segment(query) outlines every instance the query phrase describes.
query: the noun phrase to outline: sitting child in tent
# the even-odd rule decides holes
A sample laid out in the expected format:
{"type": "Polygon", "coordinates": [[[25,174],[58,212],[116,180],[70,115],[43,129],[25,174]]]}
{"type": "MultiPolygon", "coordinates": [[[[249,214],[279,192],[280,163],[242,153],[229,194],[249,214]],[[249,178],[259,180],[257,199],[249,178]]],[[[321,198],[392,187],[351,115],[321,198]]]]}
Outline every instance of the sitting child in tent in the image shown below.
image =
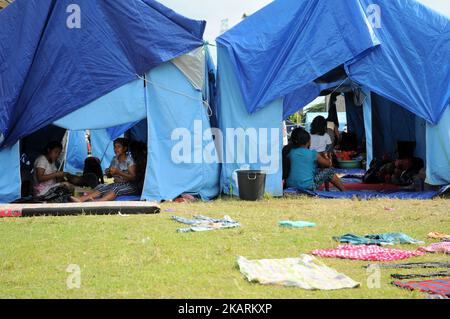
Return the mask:
{"type": "Polygon", "coordinates": [[[332,150],[333,146],[332,140],[327,132],[327,120],[322,116],[316,116],[311,124],[311,145],[310,149],[322,154],[323,156],[325,152],[329,153],[332,150]]]}
{"type": "Polygon", "coordinates": [[[47,144],[43,155],[39,156],[34,162],[33,177],[33,192],[35,197],[46,197],[51,191],[57,187],[64,187],[69,191],[73,191],[73,186],[64,180],[69,174],[59,170],[56,163],[61,154],[63,148],[61,142],[54,141],[47,144]]]}
{"type": "Polygon", "coordinates": [[[140,143],[130,144],[128,140],[123,138],[119,138],[114,141],[114,151],[116,156],[113,159],[110,166],[105,172],[108,177],[112,177],[114,179],[114,183],[110,184],[102,184],[98,186],[91,192],[84,196],[78,198],[74,197],[71,197],[71,201],[75,202],[98,201],[112,201],[121,196],[139,195],[142,190],[143,182],[145,174],[144,173],[146,166],[146,157],[144,149],[140,143]]]}
{"type": "Polygon", "coordinates": [[[334,172],[332,168],[332,162],[330,158],[315,151],[310,149],[311,143],[311,137],[308,132],[301,128],[297,128],[292,133],[291,138],[292,148],[287,156],[290,163],[290,172],[286,182],[288,188],[293,188],[316,191],[324,183],[330,182],[334,185],[341,191],[345,191],[345,187],[342,182],[334,172]],[[325,167],[321,170],[318,166],[325,167]]]}

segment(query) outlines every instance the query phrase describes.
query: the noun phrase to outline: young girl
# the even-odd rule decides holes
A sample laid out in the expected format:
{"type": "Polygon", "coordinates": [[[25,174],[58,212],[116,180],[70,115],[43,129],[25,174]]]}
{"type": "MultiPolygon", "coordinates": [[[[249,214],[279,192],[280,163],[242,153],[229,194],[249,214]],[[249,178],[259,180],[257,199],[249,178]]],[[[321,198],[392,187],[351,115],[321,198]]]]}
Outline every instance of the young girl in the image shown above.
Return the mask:
{"type": "Polygon", "coordinates": [[[327,131],[327,120],[322,116],[317,116],[313,121],[311,125],[311,150],[314,150],[320,153],[330,152],[332,147],[332,141],[327,131]]]}
{"type": "Polygon", "coordinates": [[[68,174],[57,169],[56,162],[60,156],[62,149],[61,143],[55,141],[48,144],[45,149],[44,155],[39,156],[34,163],[33,180],[33,192],[35,197],[40,197],[45,195],[53,188],[59,186],[63,186],[71,190],[73,186],[63,180],[68,174]]]}
{"type": "Polygon", "coordinates": [[[290,172],[286,182],[287,183],[287,187],[315,191],[325,182],[330,182],[334,185],[341,191],[345,191],[345,188],[340,179],[335,174],[331,168],[332,162],[326,155],[324,156],[314,150],[310,150],[311,142],[311,138],[308,132],[301,128],[298,128],[293,131],[291,136],[292,148],[288,155],[290,162],[290,172]],[[326,169],[318,169],[318,166],[324,167],[326,169]]]}
{"type": "Polygon", "coordinates": [[[114,184],[103,184],[96,187],[93,192],[79,198],[73,197],[71,198],[73,202],[100,201],[111,201],[120,196],[135,195],[139,194],[139,187],[136,182],[139,179],[137,175],[136,166],[134,159],[128,152],[128,140],[123,138],[119,138],[114,141],[114,151],[116,156],[113,159],[110,166],[105,172],[108,177],[114,177],[114,184]]]}

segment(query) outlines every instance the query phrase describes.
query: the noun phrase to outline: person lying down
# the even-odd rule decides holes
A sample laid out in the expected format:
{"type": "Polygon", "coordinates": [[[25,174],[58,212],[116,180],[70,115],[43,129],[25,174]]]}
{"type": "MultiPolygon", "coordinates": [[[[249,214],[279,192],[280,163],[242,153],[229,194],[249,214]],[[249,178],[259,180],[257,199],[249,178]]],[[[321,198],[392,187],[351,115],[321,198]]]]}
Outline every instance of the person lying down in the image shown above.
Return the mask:
{"type": "MultiPolygon", "coordinates": [[[[139,195],[142,190],[145,165],[144,163],[140,163],[140,159],[147,157],[143,156],[133,156],[129,151],[129,141],[123,138],[119,138],[114,141],[114,150],[115,156],[112,161],[110,166],[105,172],[108,178],[113,178],[115,183],[109,184],[102,184],[98,186],[91,192],[81,197],[71,197],[71,202],[104,201],[112,201],[121,196],[139,195]]],[[[138,152],[132,152],[135,154],[138,152]]]]}

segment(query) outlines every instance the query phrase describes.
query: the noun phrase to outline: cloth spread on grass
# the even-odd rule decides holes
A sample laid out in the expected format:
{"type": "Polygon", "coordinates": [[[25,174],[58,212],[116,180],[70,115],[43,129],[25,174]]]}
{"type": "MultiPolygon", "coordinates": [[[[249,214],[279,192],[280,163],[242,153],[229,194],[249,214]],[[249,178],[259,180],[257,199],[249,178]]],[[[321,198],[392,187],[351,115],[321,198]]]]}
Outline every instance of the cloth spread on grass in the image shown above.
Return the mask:
{"type": "Polygon", "coordinates": [[[322,250],[314,250],[311,254],[323,257],[327,257],[348,259],[355,260],[382,261],[390,261],[406,259],[411,257],[423,255],[426,253],[417,250],[414,251],[386,248],[378,246],[354,245],[342,244],[344,245],[339,245],[336,249],[322,250]]]}
{"type": "Polygon", "coordinates": [[[376,264],[378,265],[372,264],[364,267],[366,268],[370,268],[374,266],[376,266],[383,269],[403,269],[424,268],[450,268],[450,262],[420,262],[416,263],[412,263],[390,264],[376,264]]]}
{"type": "Polygon", "coordinates": [[[400,274],[392,274],[391,276],[392,278],[401,280],[406,279],[420,278],[435,277],[449,277],[450,275],[450,271],[438,271],[440,272],[435,272],[423,274],[410,274],[406,275],[400,274]]]}
{"type": "Polygon", "coordinates": [[[254,260],[249,260],[243,257],[238,257],[237,262],[241,272],[250,282],[256,282],[266,285],[277,285],[298,287],[309,290],[333,290],[347,288],[357,288],[360,284],[333,269],[328,267],[319,261],[314,257],[309,255],[301,255],[300,258],[274,259],[254,260]]]}
{"type": "Polygon", "coordinates": [[[191,225],[191,227],[178,229],[177,232],[185,233],[190,232],[199,232],[210,231],[219,229],[223,229],[240,227],[240,224],[232,219],[231,217],[225,215],[223,219],[216,219],[205,216],[198,215],[200,216],[196,216],[192,219],[176,216],[172,216],[173,220],[184,224],[191,225]]]}
{"type": "Polygon", "coordinates": [[[399,287],[405,288],[413,290],[417,290],[428,293],[446,296],[450,296],[450,278],[433,280],[421,281],[416,281],[404,282],[398,281],[392,283],[399,287]]]}
{"type": "Polygon", "coordinates": [[[311,222],[301,221],[280,221],[279,224],[280,226],[290,228],[307,228],[316,227],[316,224],[311,222]]]}
{"type": "Polygon", "coordinates": [[[357,245],[383,245],[406,244],[426,244],[422,241],[419,241],[410,237],[405,234],[401,233],[386,233],[382,234],[378,234],[366,235],[364,237],[351,234],[347,234],[340,237],[333,237],[334,240],[341,243],[345,243],[357,245]]]}
{"type": "Polygon", "coordinates": [[[441,253],[450,254],[450,242],[444,242],[440,243],[435,243],[425,247],[421,247],[418,249],[425,252],[436,253],[441,253]]]}
{"type": "Polygon", "coordinates": [[[431,239],[437,239],[443,242],[450,242],[450,235],[449,235],[442,233],[436,232],[432,232],[428,234],[427,237],[431,239]]]}

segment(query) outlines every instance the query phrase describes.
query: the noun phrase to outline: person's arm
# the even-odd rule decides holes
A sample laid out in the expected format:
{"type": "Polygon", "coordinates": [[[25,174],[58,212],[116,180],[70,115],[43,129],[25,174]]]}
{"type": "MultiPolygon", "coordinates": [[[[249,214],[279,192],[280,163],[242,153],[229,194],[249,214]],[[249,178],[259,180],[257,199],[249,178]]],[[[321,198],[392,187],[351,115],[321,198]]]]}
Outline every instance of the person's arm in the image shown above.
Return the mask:
{"type": "MultiPolygon", "coordinates": [[[[113,173],[112,175],[111,171],[114,167],[115,169],[114,162],[115,164],[115,159],[113,159],[110,164],[109,169],[108,167],[105,171],[105,176],[106,174],[107,178],[112,178],[113,176],[112,177],[113,173]]],[[[118,169],[117,171],[119,171],[118,169]]]]}
{"type": "Polygon", "coordinates": [[[328,168],[332,167],[332,160],[327,157],[322,155],[319,153],[317,153],[317,161],[319,165],[319,166],[328,168]]]}
{"type": "Polygon", "coordinates": [[[126,181],[131,182],[135,181],[136,177],[136,165],[131,165],[130,167],[129,165],[127,172],[123,172],[120,170],[114,167],[110,168],[110,173],[113,175],[117,175],[123,177],[126,181]]]}
{"type": "Polygon", "coordinates": [[[41,182],[46,182],[54,179],[63,178],[65,177],[66,173],[60,171],[50,174],[45,175],[45,169],[41,168],[37,167],[39,168],[36,168],[36,175],[38,182],[43,183],[41,182]]]}
{"type": "Polygon", "coordinates": [[[334,132],[335,138],[334,146],[338,146],[340,143],[340,136],[339,129],[336,125],[334,128],[334,132]]]}
{"type": "Polygon", "coordinates": [[[291,164],[289,156],[289,154],[292,148],[292,145],[289,145],[289,144],[283,148],[282,152],[282,156],[283,174],[283,178],[284,180],[288,178],[290,173],[291,164]]]}

